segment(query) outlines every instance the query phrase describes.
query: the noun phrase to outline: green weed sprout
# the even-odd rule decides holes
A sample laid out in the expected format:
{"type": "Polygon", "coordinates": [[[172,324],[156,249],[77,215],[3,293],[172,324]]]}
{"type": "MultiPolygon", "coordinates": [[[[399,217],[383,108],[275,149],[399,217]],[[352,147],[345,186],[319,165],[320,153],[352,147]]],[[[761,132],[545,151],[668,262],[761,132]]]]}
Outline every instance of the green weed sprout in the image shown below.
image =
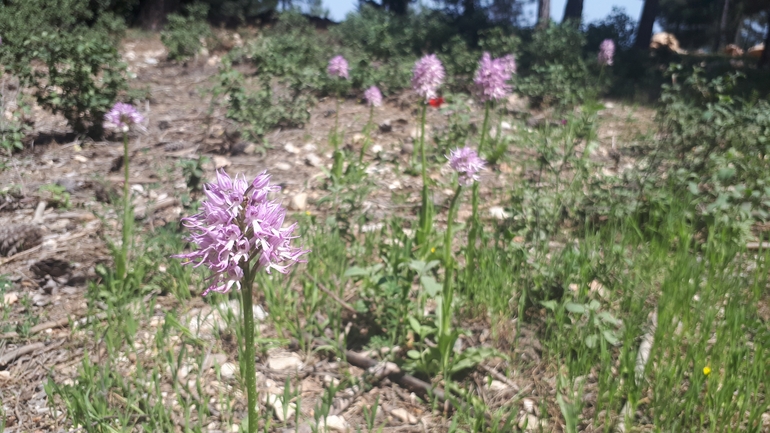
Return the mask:
{"type": "Polygon", "coordinates": [[[301,257],[310,251],[290,246],[296,224],[283,228],[286,210],[279,203],[269,199],[269,195],[281,189],[271,184],[269,175],[265,172],[260,173],[249,185],[243,176],[232,178],[223,170],[217,172],[217,181],[206,185],[204,189],[205,198],[201,204],[201,212],[182,220],[185,226],[193,232],[188,240],[198,247],[194,252],[173,256],[185,260],[184,264],[205,265],[212,273],[209,286],[203,293],[204,297],[209,292],[227,293],[234,287],[240,290],[242,306],[244,340],[242,350],[245,361],[245,380],[248,399],[248,433],[254,433],[257,428],[257,392],[256,387],[253,300],[253,285],[257,273],[264,271],[269,273],[273,270],[286,274],[291,264],[302,261],[301,257]]]}

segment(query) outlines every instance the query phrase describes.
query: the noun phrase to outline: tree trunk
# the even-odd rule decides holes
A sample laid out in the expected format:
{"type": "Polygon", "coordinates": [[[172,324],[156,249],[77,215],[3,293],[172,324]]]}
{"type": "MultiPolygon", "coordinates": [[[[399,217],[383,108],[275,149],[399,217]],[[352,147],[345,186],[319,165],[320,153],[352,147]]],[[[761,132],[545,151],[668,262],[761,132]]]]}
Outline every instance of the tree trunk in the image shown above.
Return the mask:
{"type": "Polygon", "coordinates": [[[476,9],[475,0],[463,0],[463,15],[466,16],[473,16],[475,13],[476,9]]]}
{"type": "Polygon", "coordinates": [[[537,28],[543,28],[547,27],[550,21],[550,0],[538,0],[538,13],[537,28]]]}
{"type": "Polygon", "coordinates": [[[728,17],[730,4],[730,0],[724,0],[722,13],[719,28],[719,32],[714,44],[714,52],[717,53],[720,49],[724,47],[726,43],[726,34],[728,17]]]}
{"type": "Polygon", "coordinates": [[[180,5],[180,0],[140,0],[139,8],[139,18],[142,28],[146,30],[155,31],[160,30],[166,21],[166,16],[177,11],[180,5]]]}
{"type": "Polygon", "coordinates": [[[562,22],[566,22],[570,19],[580,25],[582,18],[583,8],[584,4],[584,0],[567,0],[566,4],[563,18],[562,22]]]}
{"type": "Polygon", "coordinates": [[[648,47],[652,37],[653,27],[657,17],[658,11],[659,0],[645,0],[639,24],[635,41],[635,48],[646,49],[648,47]]]}
{"type": "Polygon", "coordinates": [[[385,8],[389,11],[396,15],[403,16],[407,14],[408,8],[408,0],[383,0],[382,3],[385,8]]]}
{"type": "Polygon", "coordinates": [[[770,9],[767,13],[768,19],[768,28],[766,32],[766,35],[764,43],[764,49],[758,63],[758,68],[764,68],[770,65],[770,52],[769,54],[770,46],[770,9]]]}

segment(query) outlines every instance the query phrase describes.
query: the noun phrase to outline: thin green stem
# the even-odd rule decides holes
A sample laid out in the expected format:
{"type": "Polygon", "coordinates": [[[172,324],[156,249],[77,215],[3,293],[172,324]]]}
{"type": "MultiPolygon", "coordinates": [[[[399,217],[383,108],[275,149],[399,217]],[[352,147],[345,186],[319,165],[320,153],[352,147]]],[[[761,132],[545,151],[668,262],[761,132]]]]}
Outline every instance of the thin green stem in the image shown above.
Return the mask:
{"type": "Polygon", "coordinates": [[[330,138],[333,142],[334,150],[333,157],[332,176],[335,183],[339,181],[342,175],[342,168],[344,161],[342,152],[339,148],[340,139],[338,126],[339,114],[339,109],[340,105],[339,100],[339,95],[335,99],[336,106],[335,113],[335,122],[333,131],[330,138]]]}
{"type": "MultiPolygon", "coordinates": [[[[478,182],[474,182],[472,192],[472,209],[471,226],[468,235],[468,242],[466,252],[466,269],[471,270],[474,268],[476,247],[476,243],[479,237],[479,233],[481,226],[478,214],[479,190],[479,186],[478,182]]],[[[488,100],[485,104],[485,112],[477,154],[481,157],[483,148],[487,138],[491,104],[488,100]]]]}
{"type": "Polygon", "coordinates": [[[441,316],[439,343],[441,349],[442,361],[442,367],[444,371],[444,379],[448,384],[449,378],[449,358],[453,349],[452,322],[453,280],[452,282],[453,270],[452,250],[453,232],[453,228],[459,202],[463,187],[459,184],[450,203],[447,223],[447,227],[445,235],[444,250],[444,257],[445,275],[442,289],[441,316]]]}
{"type": "Polygon", "coordinates": [[[421,118],[420,148],[421,162],[421,171],[423,183],[424,186],[427,185],[426,162],[425,150],[424,146],[425,138],[425,129],[426,117],[427,105],[424,104],[422,109],[421,118]]]}
{"type": "Polygon", "coordinates": [[[129,157],[128,134],[124,131],[123,136],[124,158],[123,156],[124,174],[123,203],[123,215],[122,242],[120,254],[117,261],[117,274],[124,286],[127,278],[128,258],[129,245],[131,241],[131,236],[133,219],[130,196],[129,171],[129,157]]]}
{"type": "Polygon", "coordinates": [[[359,161],[359,165],[362,164],[365,152],[370,142],[371,130],[373,126],[373,113],[374,109],[373,105],[370,109],[370,113],[369,118],[364,130],[364,135],[365,135],[361,150],[360,149],[359,161]]]}
{"type": "Polygon", "coordinates": [[[427,105],[423,105],[421,116],[421,129],[419,145],[419,150],[421,157],[421,172],[423,183],[421,202],[420,218],[417,233],[417,243],[421,248],[425,248],[431,232],[433,221],[432,203],[429,196],[429,185],[427,173],[427,165],[424,142],[425,142],[425,129],[427,105]]]}
{"type": "Polygon", "coordinates": [[[335,122],[334,126],[333,137],[335,149],[335,151],[337,151],[339,146],[338,135],[339,105],[340,107],[339,101],[339,97],[338,95],[335,99],[335,122]]]}
{"type": "Polygon", "coordinates": [[[253,433],[257,431],[257,396],[255,366],[254,322],[253,311],[253,300],[252,296],[255,273],[252,269],[249,269],[249,263],[247,262],[242,268],[244,273],[243,286],[241,292],[244,333],[244,352],[245,362],[241,364],[245,366],[245,378],[247,393],[248,415],[248,433],[253,433]]]}

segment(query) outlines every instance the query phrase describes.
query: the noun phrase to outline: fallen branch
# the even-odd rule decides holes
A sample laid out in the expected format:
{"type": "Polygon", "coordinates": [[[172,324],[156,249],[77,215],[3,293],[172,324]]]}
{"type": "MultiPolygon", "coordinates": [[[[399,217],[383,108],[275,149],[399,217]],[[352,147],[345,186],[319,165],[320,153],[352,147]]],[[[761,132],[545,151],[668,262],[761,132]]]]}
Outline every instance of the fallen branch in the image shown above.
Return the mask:
{"type": "MultiPolygon", "coordinates": [[[[49,329],[56,328],[68,325],[69,321],[69,317],[67,317],[56,320],[48,321],[30,328],[29,335],[32,335],[49,329]]],[[[7,332],[9,333],[0,334],[0,339],[9,339],[18,338],[19,334],[16,332],[7,332]]]]}
{"type": "Polygon", "coordinates": [[[357,314],[358,312],[349,304],[327,288],[320,282],[316,280],[313,276],[306,272],[306,275],[313,280],[313,281],[318,287],[322,291],[328,295],[334,300],[339,303],[342,307],[351,312],[357,314]]]}
{"type": "Polygon", "coordinates": [[[765,250],[770,249],[770,242],[747,242],[746,247],[749,250],[765,250]]]}
{"type": "Polygon", "coordinates": [[[36,252],[43,248],[41,244],[37,246],[23,251],[1,260],[0,261],[0,266],[4,265],[13,261],[27,256],[34,252],[36,252]]]}
{"type": "Polygon", "coordinates": [[[492,368],[485,365],[479,364],[479,367],[500,381],[506,384],[512,388],[516,392],[520,392],[520,387],[504,375],[496,370],[492,368]]]}
{"type": "Polygon", "coordinates": [[[45,343],[39,342],[23,346],[0,357],[0,367],[4,367],[14,361],[20,357],[36,351],[45,347],[45,343]]]}
{"type": "MultiPolygon", "coordinates": [[[[49,329],[67,326],[70,322],[70,316],[54,320],[53,320],[39,324],[30,328],[29,333],[30,336],[49,329]]],[[[9,333],[0,334],[0,340],[6,340],[18,338],[19,334],[16,332],[7,332],[9,333]]],[[[98,320],[103,320],[107,317],[105,313],[100,313],[92,317],[98,320]]],[[[82,317],[77,317],[72,319],[73,323],[83,319],[82,317]]]]}
{"type": "MultiPolygon", "coordinates": [[[[396,368],[388,373],[387,376],[391,381],[396,383],[414,393],[424,399],[428,396],[432,395],[436,397],[439,401],[447,403],[451,407],[453,407],[451,401],[448,401],[445,393],[442,389],[435,387],[428,383],[408,374],[407,374],[396,368]]],[[[350,364],[367,370],[377,365],[378,361],[367,357],[351,350],[347,350],[345,353],[347,360],[350,364]]]]}
{"type": "Polygon", "coordinates": [[[173,206],[180,204],[179,200],[173,197],[169,197],[151,204],[137,207],[135,213],[135,218],[140,220],[145,218],[150,215],[160,210],[173,206]]]}

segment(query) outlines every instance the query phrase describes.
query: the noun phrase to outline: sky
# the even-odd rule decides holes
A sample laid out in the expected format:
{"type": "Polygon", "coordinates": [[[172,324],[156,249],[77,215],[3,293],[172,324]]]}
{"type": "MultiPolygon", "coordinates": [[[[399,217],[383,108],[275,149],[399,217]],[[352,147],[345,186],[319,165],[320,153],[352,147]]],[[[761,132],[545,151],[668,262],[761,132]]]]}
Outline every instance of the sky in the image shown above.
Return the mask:
{"type": "MultiPolygon", "coordinates": [[[[635,20],[639,19],[644,0],[585,0],[584,4],[583,19],[586,23],[602,19],[608,15],[614,6],[620,7],[625,9],[625,13],[635,20]]],[[[345,18],[346,13],[354,10],[358,4],[358,0],[323,0],[324,7],[328,9],[330,13],[329,18],[335,21],[339,21],[345,18]]],[[[556,22],[560,21],[563,15],[566,0],[551,0],[551,16],[556,22]]],[[[527,16],[534,23],[535,6],[534,5],[526,9],[527,16]]]]}

